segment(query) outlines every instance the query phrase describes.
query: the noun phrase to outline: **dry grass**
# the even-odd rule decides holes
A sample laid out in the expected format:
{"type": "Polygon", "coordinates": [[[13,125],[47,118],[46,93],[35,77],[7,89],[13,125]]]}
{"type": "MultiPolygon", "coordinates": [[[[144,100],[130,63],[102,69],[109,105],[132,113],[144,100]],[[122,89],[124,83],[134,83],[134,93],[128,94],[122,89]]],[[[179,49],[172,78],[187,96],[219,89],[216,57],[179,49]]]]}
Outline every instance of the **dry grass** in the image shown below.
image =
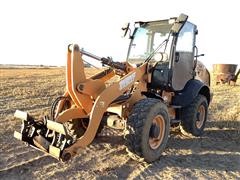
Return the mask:
{"type": "MultiPolygon", "coordinates": [[[[58,96],[63,94],[65,86],[65,73],[63,68],[52,68],[50,69],[0,69],[0,173],[0,177],[4,179],[46,179],[50,178],[55,179],[78,178],[101,178],[118,179],[133,178],[150,179],[154,178],[171,179],[207,178],[222,179],[235,179],[240,178],[240,85],[232,86],[225,85],[213,86],[214,97],[210,109],[210,114],[205,133],[201,138],[189,138],[179,135],[171,135],[167,148],[160,160],[150,165],[145,163],[139,163],[130,159],[125,150],[125,146],[120,132],[105,128],[101,136],[97,139],[68,164],[64,164],[56,161],[50,157],[46,157],[42,153],[25,146],[20,142],[13,138],[13,131],[20,128],[21,122],[13,118],[13,114],[16,109],[20,109],[28,112],[36,117],[47,114],[52,101],[58,96]]],[[[87,71],[88,76],[94,72],[90,68],[87,71]]]]}
{"type": "Polygon", "coordinates": [[[212,91],[214,92],[214,96],[210,109],[211,118],[213,119],[220,120],[230,120],[228,121],[240,120],[240,89],[239,85],[235,86],[223,85],[216,85],[212,87],[212,91]]]}

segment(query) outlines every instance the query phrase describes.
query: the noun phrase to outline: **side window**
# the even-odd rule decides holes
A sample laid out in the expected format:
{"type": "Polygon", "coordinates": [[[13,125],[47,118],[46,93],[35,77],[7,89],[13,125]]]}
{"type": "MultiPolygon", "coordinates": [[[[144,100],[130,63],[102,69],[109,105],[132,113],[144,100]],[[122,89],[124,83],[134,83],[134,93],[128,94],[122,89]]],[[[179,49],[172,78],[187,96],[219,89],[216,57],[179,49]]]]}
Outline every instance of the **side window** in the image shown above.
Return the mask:
{"type": "Polygon", "coordinates": [[[186,22],[182,29],[181,30],[179,34],[177,42],[176,51],[187,52],[191,52],[193,51],[194,35],[194,25],[189,22],[186,22]]]}

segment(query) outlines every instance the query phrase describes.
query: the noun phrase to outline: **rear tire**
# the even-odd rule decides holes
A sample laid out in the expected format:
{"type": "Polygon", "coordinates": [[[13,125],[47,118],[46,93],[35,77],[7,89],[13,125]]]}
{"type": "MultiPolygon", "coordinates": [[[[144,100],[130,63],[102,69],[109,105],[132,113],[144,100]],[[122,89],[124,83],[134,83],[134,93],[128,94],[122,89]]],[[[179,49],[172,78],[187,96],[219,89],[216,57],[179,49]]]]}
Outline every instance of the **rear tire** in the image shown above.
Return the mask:
{"type": "Polygon", "coordinates": [[[180,112],[181,123],[180,126],[181,131],[184,135],[191,136],[191,135],[196,136],[200,136],[203,134],[205,125],[207,119],[208,109],[208,103],[206,97],[200,94],[194,99],[194,100],[191,104],[186,107],[183,108],[180,112]]]}
{"type": "Polygon", "coordinates": [[[170,124],[167,108],[164,103],[157,99],[148,98],[138,101],[134,106],[129,116],[127,123],[127,133],[125,137],[127,143],[128,151],[129,151],[137,155],[138,157],[143,158],[147,162],[152,162],[158,159],[165,148],[168,138],[169,134],[170,124]]]}

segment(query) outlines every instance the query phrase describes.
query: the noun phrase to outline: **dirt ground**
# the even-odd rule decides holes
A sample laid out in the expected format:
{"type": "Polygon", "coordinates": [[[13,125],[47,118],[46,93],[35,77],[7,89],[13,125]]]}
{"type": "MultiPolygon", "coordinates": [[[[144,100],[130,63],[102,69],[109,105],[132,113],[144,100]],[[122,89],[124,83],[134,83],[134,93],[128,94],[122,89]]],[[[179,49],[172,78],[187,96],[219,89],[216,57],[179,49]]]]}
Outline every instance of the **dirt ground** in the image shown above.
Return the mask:
{"type": "MultiPolygon", "coordinates": [[[[64,69],[57,68],[44,69],[0,69],[0,175],[0,179],[127,179],[234,179],[240,179],[240,85],[232,86],[225,85],[213,86],[214,97],[209,112],[209,116],[204,135],[199,138],[189,138],[175,133],[171,133],[167,147],[159,161],[149,164],[132,160],[128,155],[122,135],[121,131],[113,130],[106,127],[104,129],[97,139],[72,160],[66,164],[58,161],[32,148],[26,146],[21,142],[13,138],[13,133],[15,129],[20,130],[20,120],[13,119],[13,115],[16,109],[27,111],[35,117],[39,117],[47,113],[53,100],[64,92],[65,82],[65,74],[64,69]]],[[[91,74],[90,70],[86,73],[91,74]]]]}

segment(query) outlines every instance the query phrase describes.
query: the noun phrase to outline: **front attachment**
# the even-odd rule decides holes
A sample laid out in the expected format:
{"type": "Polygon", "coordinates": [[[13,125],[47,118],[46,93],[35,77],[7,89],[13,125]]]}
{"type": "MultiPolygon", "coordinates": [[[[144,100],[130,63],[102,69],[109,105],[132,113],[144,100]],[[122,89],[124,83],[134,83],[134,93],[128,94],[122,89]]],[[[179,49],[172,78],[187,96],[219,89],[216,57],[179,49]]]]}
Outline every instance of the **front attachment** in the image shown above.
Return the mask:
{"type": "Polygon", "coordinates": [[[65,161],[69,160],[72,157],[67,155],[68,159],[63,151],[64,151],[64,149],[74,143],[73,141],[74,141],[72,137],[68,135],[67,131],[65,127],[62,123],[60,123],[50,120],[46,117],[45,117],[41,120],[36,120],[28,114],[28,113],[17,110],[14,115],[17,119],[18,118],[22,120],[21,132],[14,131],[14,137],[19,140],[26,142],[27,144],[52,156],[58,159],[65,161]]]}

